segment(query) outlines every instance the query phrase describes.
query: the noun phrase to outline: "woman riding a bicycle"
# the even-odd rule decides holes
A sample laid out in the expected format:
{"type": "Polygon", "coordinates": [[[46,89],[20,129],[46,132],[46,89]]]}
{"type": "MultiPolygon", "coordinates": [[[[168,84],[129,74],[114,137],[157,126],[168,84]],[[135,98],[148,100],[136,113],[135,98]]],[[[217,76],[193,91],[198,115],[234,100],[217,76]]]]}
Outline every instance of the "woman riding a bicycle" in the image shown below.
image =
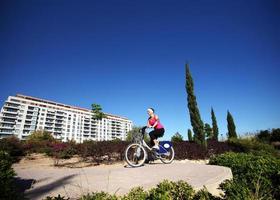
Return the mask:
{"type": "Polygon", "coordinates": [[[150,143],[153,149],[159,150],[159,141],[157,139],[158,137],[162,137],[164,134],[165,130],[162,124],[160,123],[159,118],[156,114],[155,116],[154,110],[153,108],[149,108],[148,110],[147,108],[147,112],[149,116],[148,120],[147,125],[149,128],[154,128],[154,130],[149,133],[150,137],[150,143]]]}

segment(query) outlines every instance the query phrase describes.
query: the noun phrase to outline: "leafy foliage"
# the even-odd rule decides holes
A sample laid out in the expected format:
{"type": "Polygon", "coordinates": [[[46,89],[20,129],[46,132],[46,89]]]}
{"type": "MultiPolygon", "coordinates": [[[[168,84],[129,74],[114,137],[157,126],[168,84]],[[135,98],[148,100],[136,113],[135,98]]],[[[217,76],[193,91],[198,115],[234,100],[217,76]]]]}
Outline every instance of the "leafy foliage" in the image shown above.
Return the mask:
{"type": "Polygon", "coordinates": [[[117,200],[117,197],[115,195],[111,195],[105,192],[96,192],[94,193],[85,195],[80,198],[80,200],[117,200]]]}
{"type": "Polygon", "coordinates": [[[55,140],[51,133],[44,130],[40,130],[32,132],[32,134],[28,137],[28,141],[33,142],[48,141],[55,141],[55,140]]]}
{"type": "Polygon", "coordinates": [[[228,141],[231,146],[233,146],[236,151],[240,152],[251,153],[257,155],[264,155],[268,154],[272,155],[277,156],[278,153],[277,152],[272,145],[260,142],[256,138],[252,137],[254,138],[233,139],[232,139],[228,141]]]}
{"type": "Polygon", "coordinates": [[[189,65],[190,64],[186,64],[186,85],[185,85],[187,93],[188,107],[190,116],[191,124],[193,128],[194,136],[194,141],[203,146],[206,147],[206,143],[204,131],[204,124],[200,116],[200,113],[197,104],[196,97],[194,93],[194,85],[192,77],[190,72],[189,65]]]}
{"type": "Polygon", "coordinates": [[[14,162],[18,161],[21,156],[24,156],[24,149],[22,144],[18,138],[14,136],[9,137],[5,138],[4,138],[0,140],[0,151],[4,151],[8,153],[12,158],[13,163],[14,162]]]}
{"type": "Polygon", "coordinates": [[[65,198],[67,197],[62,196],[59,194],[58,196],[54,197],[48,196],[44,199],[42,200],[70,200],[70,198],[65,198]]]}
{"type": "Polygon", "coordinates": [[[124,200],[146,200],[148,197],[149,196],[148,192],[144,191],[145,190],[141,187],[137,187],[132,189],[131,189],[128,194],[122,197],[121,199],[124,200]]]}
{"type": "Polygon", "coordinates": [[[191,129],[188,129],[188,139],[189,141],[193,141],[193,138],[191,129]]]}
{"type": "Polygon", "coordinates": [[[158,200],[180,199],[189,199],[193,197],[194,195],[194,191],[192,187],[187,183],[183,181],[174,182],[165,180],[164,181],[158,184],[156,188],[151,189],[149,192],[149,199],[158,200]]]}
{"type": "Polygon", "coordinates": [[[208,123],[205,123],[204,129],[206,137],[209,139],[212,139],[214,137],[212,128],[211,127],[208,123]]]}
{"type": "Polygon", "coordinates": [[[236,153],[230,152],[220,155],[211,158],[209,163],[215,165],[219,165],[223,166],[230,167],[232,171],[234,177],[232,181],[228,181],[222,184],[221,187],[225,192],[225,198],[228,199],[273,199],[271,198],[280,199],[280,160],[272,156],[268,155],[257,155],[241,153],[236,153]]]}
{"type": "Polygon", "coordinates": [[[106,113],[105,115],[102,111],[102,109],[101,105],[97,104],[93,104],[91,105],[92,107],[92,111],[93,115],[92,117],[93,119],[102,120],[104,118],[106,118],[106,113]]]}
{"type": "Polygon", "coordinates": [[[232,116],[230,112],[228,110],[227,115],[227,119],[228,135],[228,139],[238,138],[237,137],[236,128],[233,117],[232,116]]]}
{"type": "Polygon", "coordinates": [[[174,142],[179,142],[183,141],[183,136],[178,132],[177,132],[171,137],[171,141],[174,142]]]}
{"type": "Polygon", "coordinates": [[[193,200],[221,200],[221,198],[219,197],[214,196],[210,193],[209,193],[205,187],[204,188],[200,190],[194,195],[193,200]]]}
{"type": "MultiPolygon", "coordinates": [[[[134,126],[127,134],[126,141],[131,142],[137,142],[141,141],[143,136],[142,131],[144,131],[146,130],[141,127],[134,126]]],[[[144,134],[144,138],[145,142],[148,142],[149,140],[148,134],[144,134]]]]}
{"type": "Polygon", "coordinates": [[[20,196],[16,191],[16,189],[14,185],[14,181],[13,177],[16,175],[13,169],[12,168],[12,159],[10,155],[6,152],[2,151],[0,151],[0,199],[10,200],[11,199],[21,199],[24,197],[20,197],[20,196]]]}
{"type": "Polygon", "coordinates": [[[79,147],[78,154],[85,159],[91,158],[96,164],[99,164],[103,162],[108,163],[115,161],[119,161],[123,160],[124,156],[124,153],[125,149],[129,143],[123,141],[119,142],[109,141],[98,141],[100,142],[92,141],[87,141],[82,144],[79,145],[79,147]]]}
{"type": "Polygon", "coordinates": [[[227,142],[219,142],[215,140],[208,140],[208,144],[206,149],[200,145],[199,144],[187,141],[179,142],[175,142],[174,141],[173,146],[175,153],[175,159],[205,159],[209,158],[213,155],[216,154],[220,154],[224,153],[228,151],[234,151],[235,147],[230,146],[227,142]]]}
{"type": "Polygon", "coordinates": [[[213,138],[214,140],[218,140],[218,138],[219,132],[216,118],[213,108],[211,108],[211,116],[212,122],[213,134],[213,138]]]}

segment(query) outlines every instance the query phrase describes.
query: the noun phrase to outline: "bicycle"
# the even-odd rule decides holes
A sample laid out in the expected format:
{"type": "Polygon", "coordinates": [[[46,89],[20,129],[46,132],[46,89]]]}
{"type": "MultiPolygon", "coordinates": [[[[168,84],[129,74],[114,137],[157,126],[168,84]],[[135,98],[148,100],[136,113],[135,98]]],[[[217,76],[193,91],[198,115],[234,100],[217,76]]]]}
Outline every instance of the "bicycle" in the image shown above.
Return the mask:
{"type": "Polygon", "coordinates": [[[149,147],[146,143],[144,139],[144,135],[146,134],[145,129],[146,131],[147,127],[143,127],[142,129],[142,133],[140,141],[131,144],[126,148],[125,153],[125,159],[128,165],[132,167],[138,167],[143,165],[147,159],[148,157],[148,152],[151,152],[154,160],[159,159],[160,159],[162,163],[167,164],[171,164],[174,159],[175,154],[174,150],[170,141],[163,141],[159,142],[159,150],[156,150],[149,147]]]}

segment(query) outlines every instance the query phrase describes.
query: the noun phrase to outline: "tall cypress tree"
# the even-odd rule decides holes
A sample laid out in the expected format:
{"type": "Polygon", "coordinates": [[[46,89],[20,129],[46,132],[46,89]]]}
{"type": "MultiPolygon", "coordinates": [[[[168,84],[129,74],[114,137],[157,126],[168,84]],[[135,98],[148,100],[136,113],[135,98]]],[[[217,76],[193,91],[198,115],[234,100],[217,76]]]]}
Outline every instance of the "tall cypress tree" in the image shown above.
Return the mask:
{"type": "Polygon", "coordinates": [[[213,131],[211,127],[208,123],[205,123],[204,129],[205,133],[205,135],[207,138],[208,139],[213,139],[213,131]]]}
{"type": "Polygon", "coordinates": [[[185,65],[186,69],[186,85],[185,85],[187,93],[188,106],[190,117],[192,128],[193,126],[194,138],[193,136],[194,141],[203,146],[206,147],[206,143],[204,129],[204,124],[202,120],[201,119],[199,111],[196,100],[196,96],[194,94],[194,86],[192,77],[190,72],[189,65],[190,64],[187,64],[185,65]]]}
{"type": "Polygon", "coordinates": [[[189,141],[193,141],[192,131],[189,129],[188,130],[188,139],[189,141]]]}
{"type": "Polygon", "coordinates": [[[237,136],[235,124],[232,116],[230,112],[228,110],[227,113],[227,121],[228,125],[227,123],[228,131],[228,139],[238,138],[237,137],[237,136]]]}
{"type": "Polygon", "coordinates": [[[213,135],[213,139],[217,140],[218,142],[218,138],[219,132],[216,118],[213,108],[211,108],[211,113],[212,125],[213,135]]]}

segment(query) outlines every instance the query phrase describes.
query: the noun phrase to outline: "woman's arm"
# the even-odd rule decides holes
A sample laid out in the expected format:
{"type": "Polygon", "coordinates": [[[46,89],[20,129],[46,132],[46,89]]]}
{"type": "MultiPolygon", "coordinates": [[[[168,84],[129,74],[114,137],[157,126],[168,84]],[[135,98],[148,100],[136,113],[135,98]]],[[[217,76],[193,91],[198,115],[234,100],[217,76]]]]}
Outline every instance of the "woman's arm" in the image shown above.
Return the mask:
{"type": "Polygon", "coordinates": [[[147,122],[147,127],[149,127],[150,129],[151,126],[149,122],[149,119],[147,122]]]}

